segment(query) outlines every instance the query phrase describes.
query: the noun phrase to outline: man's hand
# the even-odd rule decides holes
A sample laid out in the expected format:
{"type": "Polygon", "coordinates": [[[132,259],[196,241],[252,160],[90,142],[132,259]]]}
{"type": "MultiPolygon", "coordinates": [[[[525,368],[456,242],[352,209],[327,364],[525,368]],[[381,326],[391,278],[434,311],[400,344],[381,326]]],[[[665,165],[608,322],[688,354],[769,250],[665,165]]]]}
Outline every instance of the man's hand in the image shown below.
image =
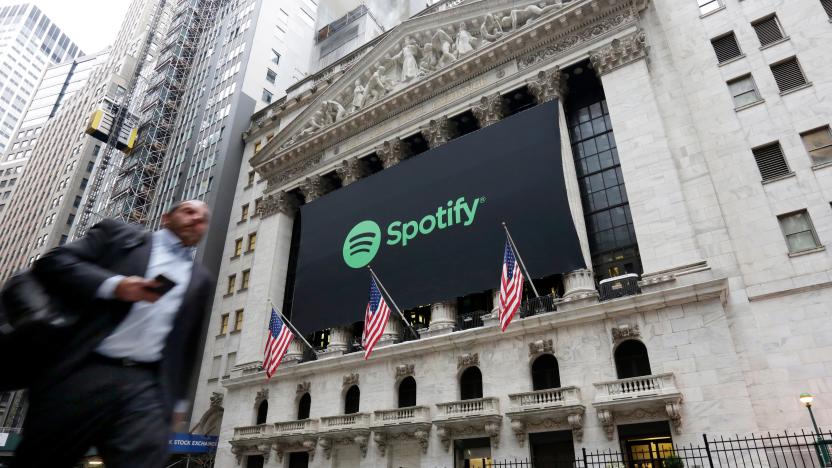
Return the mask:
{"type": "Polygon", "coordinates": [[[150,289],[159,286],[158,282],[137,276],[131,276],[122,279],[118,284],[114,292],[115,298],[127,302],[134,302],[145,301],[153,303],[157,301],[161,296],[150,289]]]}

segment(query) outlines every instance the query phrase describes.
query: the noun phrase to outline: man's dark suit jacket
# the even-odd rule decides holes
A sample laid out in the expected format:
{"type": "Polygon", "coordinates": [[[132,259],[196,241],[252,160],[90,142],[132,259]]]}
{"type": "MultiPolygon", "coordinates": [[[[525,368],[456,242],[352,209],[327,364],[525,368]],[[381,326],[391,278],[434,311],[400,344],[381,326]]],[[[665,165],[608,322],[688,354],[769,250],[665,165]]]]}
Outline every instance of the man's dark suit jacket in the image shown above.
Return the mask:
{"type": "MultiPolygon", "coordinates": [[[[61,341],[59,350],[42,364],[44,371],[30,390],[35,391],[61,380],[78,368],[83,362],[129,313],[132,304],[118,300],[96,299],[97,290],[104,280],[116,275],[144,277],[148,266],[152,245],[152,235],[129,225],[111,220],[105,220],[91,228],[87,235],[78,241],[54,249],[33,264],[33,272],[51,294],[59,298],[66,308],[81,317],[61,341]]],[[[201,353],[199,346],[203,321],[207,316],[212,284],[209,273],[195,261],[190,282],[163,351],[159,374],[162,392],[168,415],[172,413],[173,405],[179,400],[185,399],[201,353]]]]}

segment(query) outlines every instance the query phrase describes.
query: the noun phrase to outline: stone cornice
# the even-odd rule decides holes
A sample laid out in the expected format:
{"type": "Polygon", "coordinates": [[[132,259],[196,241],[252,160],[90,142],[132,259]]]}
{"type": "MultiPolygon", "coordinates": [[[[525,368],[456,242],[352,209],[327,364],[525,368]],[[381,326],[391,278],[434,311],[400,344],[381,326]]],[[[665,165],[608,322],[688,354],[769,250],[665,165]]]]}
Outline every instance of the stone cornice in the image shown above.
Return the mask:
{"type": "MultiPolygon", "coordinates": [[[[504,339],[508,340],[521,336],[541,334],[559,328],[613,318],[696,302],[715,300],[726,301],[728,292],[728,280],[723,278],[630,296],[563,311],[558,311],[515,320],[505,332],[501,332],[498,326],[483,327],[405,342],[377,349],[374,353],[374,361],[388,360],[398,362],[411,359],[427,353],[445,353],[458,356],[458,350],[470,349],[474,346],[504,339]]],[[[347,368],[359,371],[362,366],[367,364],[360,352],[341,356],[302,363],[291,367],[281,367],[278,371],[279,377],[300,379],[318,373],[347,368]]],[[[257,372],[223,380],[221,385],[230,389],[262,385],[264,372],[257,372]]]]}
{"type": "MultiPolygon", "coordinates": [[[[580,0],[564,4],[561,9],[549,12],[537,21],[504,35],[495,42],[482,46],[448,66],[412,82],[409,86],[393,91],[374,102],[351,113],[345,107],[343,112],[334,107],[322,114],[323,105],[337,98],[342,101],[357,79],[368,73],[368,69],[385,58],[405,38],[411,35],[418,37],[428,25],[420,18],[409,20],[398,27],[328,89],[316,98],[312,104],[249,161],[266,178],[275,177],[289,167],[294,167],[302,160],[426,101],[500,65],[543,49],[542,59],[546,59],[545,46],[566,38],[568,48],[572,49],[633,24],[637,19],[635,0],[580,0]],[[580,31],[588,31],[582,38],[575,35],[580,31]]],[[[477,2],[463,5],[443,13],[429,16],[432,21],[443,20],[432,30],[464,20],[477,24],[477,18],[493,10],[513,5],[506,0],[495,2],[477,2]]]]}

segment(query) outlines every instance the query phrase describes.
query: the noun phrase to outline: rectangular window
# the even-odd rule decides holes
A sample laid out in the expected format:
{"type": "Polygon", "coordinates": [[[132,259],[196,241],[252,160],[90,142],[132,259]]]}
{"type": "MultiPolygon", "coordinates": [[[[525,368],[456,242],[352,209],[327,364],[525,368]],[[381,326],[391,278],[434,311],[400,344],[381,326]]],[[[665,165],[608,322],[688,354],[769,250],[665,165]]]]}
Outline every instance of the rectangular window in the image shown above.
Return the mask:
{"type": "Polygon", "coordinates": [[[210,375],[209,379],[215,379],[219,378],[220,369],[221,365],[221,361],[222,357],[220,356],[215,356],[212,362],[212,366],[210,375]]]}
{"type": "Polygon", "coordinates": [[[741,56],[742,54],[733,31],[711,40],[712,45],[719,63],[721,64],[741,56]]]}
{"type": "Polygon", "coordinates": [[[821,246],[812,224],[809,214],[805,209],[797,212],[777,216],[789,249],[789,253],[795,253],[814,249],[821,246]]]}
{"type": "Polygon", "coordinates": [[[280,58],[281,56],[276,50],[272,49],[271,52],[271,63],[275,64],[275,65],[279,64],[280,58]]]}
{"type": "Polygon", "coordinates": [[[248,289],[249,285],[250,274],[250,270],[244,270],[242,273],[241,281],[240,290],[241,291],[248,289]]]}
{"type": "Polygon", "coordinates": [[[234,257],[237,257],[241,255],[242,251],[243,244],[243,240],[244,239],[240,238],[235,240],[234,255],[234,257]]]}
{"type": "Polygon", "coordinates": [[[241,208],[241,216],[240,221],[242,222],[247,220],[249,215],[249,204],[243,204],[241,208]]]}
{"type": "Polygon", "coordinates": [[[254,215],[252,216],[258,216],[260,212],[260,208],[262,200],[262,198],[256,198],[254,202],[254,215]]]}
{"type": "Polygon", "coordinates": [[[764,18],[751,23],[759,39],[761,46],[765,46],[779,41],[784,38],[784,34],[777,18],[776,13],[764,18]]]}
{"type": "Polygon", "coordinates": [[[277,73],[270,69],[267,69],[266,78],[267,81],[274,84],[276,79],[277,73]]]}
{"type": "Polygon", "coordinates": [[[828,125],[824,127],[802,133],[801,137],[809,155],[813,165],[818,165],[832,162],[832,131],[828,125]]]}
{"type": "Polygon", "coordinates": [[[263,89],[262,94],[262,100],[267,103],[271,103],[272,102],[273,94],[269,91],[265,89],[263,89]]]}
{"type": "Polygon", "coordinates": [[[68,217],[66,224],[66,225],[71,226],[74,221],[75,218],[75,214],[70,214],[68,217]]]}
{"type": "Polygon", "coordinates": [[[757,89],[752,76],[748,74],[732,80],[727,83],[734,101],[735,108],[739,108],[760,101],[761,97],[757,89]]]}
{"type": "Polygon", "coordinates": [[[779,141],[753,149],[752,151],[763,181],[775,179],[791,173],[788,165],[786,161],[779,141]]]}
{"type": "Polygon", "coordinates": [[[90,161],[87,166],[86,171],[88,172],[92,172],[94,166],[94,162],[90,161]]]}
{"type": "Polygon", "coordinates": [[[796,57],[795,56],[776,64],[771,65],[770,67],[781,93],[804,86],[807,82],[796,57]]]}
{"type": "Polygon", "coordinates": [[[820,0],[823,7],[827,15],[831,20],[832,18],[832,0],[820,0]]]}
{"type": "Polygon", "coordinates": [[[248,173],[247,186],[247,187],[251,187],[254,183],[255,177],[255,171],[251,171],[248,173]]]}
{"type": "Polygon", "coordinates": [[[233,352],[228,354],[225,373],[224,373],[223,377],[229,377],[231,372],[235,366],[236,364],[236,352],[233,352]]]}
{"type": "Polygon", "coordinates": [[[74,201],[73,203],[73,207],[78,208],[80,205],[82,198],[81,196],[76,196],[74,201]]]}
{"type": "Polygon", "coordinates": [[[233,294],[235,288],[236,280],[236,274],[235,274],[228,276],[227,293],[225,294],[233,294]]]}
{"type": "Polygon", "coordinates": [[[80,185],[80,189],[83,190],[87,187],[88,181],[88,179],[87,178],[83,178],[80,185]]]}
{"type": "Polygon", "coordinates": [[[229,318],[229,314],[223,314],[221,317],[221,322],[220,327],[219,334],[223,335],[227,333],[228,332],[229,318]]]}
{"type": "Polygon", "coordinates": [[[235,320],[234,327],[233,331],[239,331],[242,329],[243,321],[244,310],[240,309],[235,312],[235,320]]]}
{"type": "Polygon", "coordinates": [[[257,232],[249,234],[248,239],[248,247],[247,252],[252,252],[255,250],[257,239],[257,232]]]}

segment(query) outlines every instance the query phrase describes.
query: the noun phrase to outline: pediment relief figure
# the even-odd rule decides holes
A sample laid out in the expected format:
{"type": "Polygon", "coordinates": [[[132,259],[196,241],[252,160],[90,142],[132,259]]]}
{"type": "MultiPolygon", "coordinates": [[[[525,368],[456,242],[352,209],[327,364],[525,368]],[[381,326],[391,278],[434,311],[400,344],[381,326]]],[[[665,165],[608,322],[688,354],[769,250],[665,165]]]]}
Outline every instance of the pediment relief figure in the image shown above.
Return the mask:
{"type": "Polygon", "coordinates": [[[416,30],[415,25],[423,23],[428,26],[442,19],[418,17],[396,26],[404,32],[396,38],[395,30],[372,50],[364,55],[343,77],[345,83],[335,83],[313,102],[308,109],[282,131],[283,135],[277,138],[280,149],[284,149],[384,99],[387,95],[414,84],[417,78],[428,76],[529,25],[545,15],[563,7],[561,0],[546,0],[518,6],[514,5],[495,11],[482,13],[462,21],[456,20],[452,23],[416,30]]]}

